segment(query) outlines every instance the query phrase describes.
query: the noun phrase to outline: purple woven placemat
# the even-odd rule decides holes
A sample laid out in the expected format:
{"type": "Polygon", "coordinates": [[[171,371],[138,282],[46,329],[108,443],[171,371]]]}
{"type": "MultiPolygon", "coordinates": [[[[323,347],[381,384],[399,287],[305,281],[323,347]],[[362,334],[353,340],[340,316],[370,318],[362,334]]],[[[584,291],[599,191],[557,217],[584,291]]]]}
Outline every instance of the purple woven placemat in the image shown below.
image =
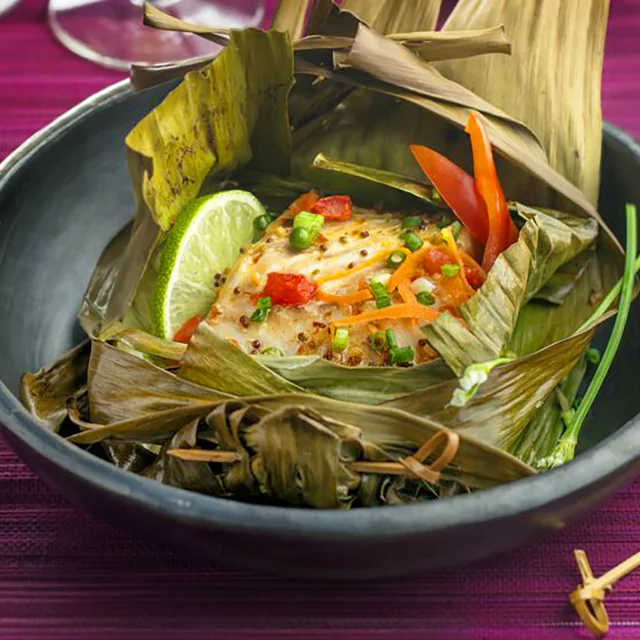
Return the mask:
{"type": "MultiPolygon", "coordinates": [[[[587,637],[566,599],[578,579],[572,552],[577,546],[586,549],[597,575],[640,549],[640,482],[627,489],[597,513],[540,544],[472,567],[393,582],[347,585],[330,583],[318,584],[257,575],[223,566],[186,560],[161,546],[141,541],[70,506],[41,483],[0,440],[0,638],[112,639],[117,638],[191,639],[200,638],[345,640],[406,638],[455,640],[506,639],[538,640],[587,637]]],[[[38,129],[89,94],[123,77],[84,61],[65,51],[47,30],[43,0],[25,0],[0,21],[0,159],[38,129]]],[[[605,68],[604,105],[605,117],[640,138],[640,0],[613,0],[605,68]]],[[[606,600],[613,624],[609,638],[640,638],[640,571],[623,581],[606,600]]]]}

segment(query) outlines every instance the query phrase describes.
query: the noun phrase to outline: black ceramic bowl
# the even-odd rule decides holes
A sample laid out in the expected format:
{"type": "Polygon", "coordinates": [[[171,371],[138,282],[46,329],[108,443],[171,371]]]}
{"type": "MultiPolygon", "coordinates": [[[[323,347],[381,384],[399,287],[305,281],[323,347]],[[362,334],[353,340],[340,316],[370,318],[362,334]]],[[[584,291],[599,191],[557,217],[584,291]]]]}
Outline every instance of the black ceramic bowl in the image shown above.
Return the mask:
{"type": "MultiPolygon", "coordinates": [[[[349,578],[376,577],[422,571],[437,566],[460,564],[511,549],[565,525],[595,509],[640,471],[640,304],[634,308],[621,349],[583,433],[582,451],[576,460],[561,469],[505,486],[462,497],[412,506],[365,509],[341,512],[259,506],[223,500],[171,488],[120,470],[36,426],[16,397],[22,372],[48,364],[82,337],[74,317],[100,251],[132,214],[133,205],[123,150],[124,135],[169,91],[165,86],[134,96],[125,81],[97,94],[30,139],[0,167],[0,417],[5,437],[40,477],[74,502],[99,515],[203,556],[212,556],[252,567],[307,576],[349,578]]],[[[616,233],[622,233],[624,202],[640,202],[640,149],[620,131],[608,126],[604,138],[601,211],[616,233]]]]}

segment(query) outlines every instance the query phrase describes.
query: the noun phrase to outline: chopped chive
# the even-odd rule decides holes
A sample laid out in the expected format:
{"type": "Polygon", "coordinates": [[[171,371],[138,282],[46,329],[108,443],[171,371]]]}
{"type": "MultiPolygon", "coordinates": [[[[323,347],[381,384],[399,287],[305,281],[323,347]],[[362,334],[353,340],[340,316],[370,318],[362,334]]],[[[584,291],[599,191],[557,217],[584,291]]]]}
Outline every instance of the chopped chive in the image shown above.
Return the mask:
{"type": "Polygon", "coordinates": [[[284,356],[284,352],[280,349],[275,347],[266,347],[261,351],[261,355],[270,356],[280,356],[280,357],[284,356]]]}
{"type": "Polygon", "coordinates": [[[442,274],[446,277],[451,278],[455,277],[460,273],[460,269],[459,265],[455,264],[445,264],[441,266],[442,274]]]}
{"type": "Polygon", "coordinates": [[[432,306],[436,302],[435,298],[432,293],[425,291],[421,291],[423,292],[418,293],[416,297],[419,303],[425,306],[432,306]]]}
{"type": "Polygon", "coordinates": [[[601,354],[599,350],[595,348],[589,348],[586,353],[586,358],[589,363],[594,364],[598,364],[601,359],[601,354]]]}
{"type": "Polygon", "coordinates": [[[421,226],[421,218],[416,216],[405,217],[402,221],[402,230],[406,230],[418,228],[421,226]]]}
{"type": "Polygon", "coordinates": [[[411,252],[415,252],[423,246],[424,242],[415,232],[411,231],[407,231],[400,236],[403,241],[405,245],[411,252]]]}
{"type": "Polygon", "coordinates": [[[389,267],[396,268],[402,264],[406,259],[406,255],[403,251],[397,250],[392,252],[389,256],[387,260],[387,264],[389,267]]]}
{"type": "Polygon", "coordinates": [[[260,233],[263,233],[272,221],[272,217],[267,214],[263,214],[254,218],[253,222],[253,226],[256,231],[260,233]]]}
{"type": "Polygon", "coordinates": [[[325,220],[323,215],[311,213],[306,211],[302,211],[296,215],[293,220],[293,229],[304,229],[314,238],[317,236],[324,224],[325,220]]]}
{"type": "Polygon", "coordinates": [[[385,285],[379,282],[376,282],[372,280],[369,284],[372,293],[373,293],[375,300],[377,309],[380,309],[388,307],[391,305],[391,298],[389,293],[385,285]]]}
{"type": "Polygon", "coordinates": [[[458,221],[456,221],[451,224],[451,229],[453,237],[457,240],[462,230],[462,224],[458,221]]]}
{"type": "Polygon", "coordinates": [[[348,338],[349,336],[348,329],[344,328],[338,328],[335,333],[333,340],[332,345],[333,350],[339,352],[343,351],[347,348],[348,344],[348,338]]]}
{"type": "Polygon", "coordinates": [[[313,236],[306,228],[294,228],[289,237],[289,243],[292,249],[299,251],[307,249],[313,245],[313,236]]]}
{"type": "Polygon", "coordinates": [[[383,331],[378,331],[369,337],[369,343],[371,347],[374,351],[379,352],[383,351],[386,347],[386,337],[383,331]]]}
{"type": "Polygon", "coordinates": [[[392,330],[391,329],[387,329],[385,333],[386,337],[386,341],[389,348],[395,348],[398,346],[394,335],[392,330]]]}
{"type": "Polygon", "coordinates": [[[257,309],[253,313],[249,319],[253,322],[263,322],[267,319],[268,313],[271,308],[272,304],[270,296],[265,296],[258,299],[257,305],[257,309]]]}
{"type": "Polygon", "coordinates": [[[414,352],[413,348],[409,346],[403,347],[394,347],[389,350],[389,363],[393,365],[399,365],[408,364],[414,361],[414,352]]]}

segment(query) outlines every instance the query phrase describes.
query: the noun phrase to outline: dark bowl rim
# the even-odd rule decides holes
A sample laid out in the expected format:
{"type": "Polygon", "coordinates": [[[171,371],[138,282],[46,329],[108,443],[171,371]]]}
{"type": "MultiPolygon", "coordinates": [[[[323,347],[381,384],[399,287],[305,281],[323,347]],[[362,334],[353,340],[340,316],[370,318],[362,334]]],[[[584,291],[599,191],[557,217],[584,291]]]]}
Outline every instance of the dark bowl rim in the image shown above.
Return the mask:
{"type": "MultiPolygon", "coordinates": [[[[582,490],[594,487],[604,478],[637,462],[640,457],[640,413],[617,431],[572,462],[554,470],[509,484],[452,499],[388,508],[378,507],[345,511],[304,509],[250,504],[205,495],[167,486],[118,468],[69,443],[38,425],[11,391],[0,380],[0,425],[41,456],[92,485],[165,515],[174,515],[183,520],[214,524],[231,530],[246,529],[287,537],[308,537],[364,540],[405,536],[495,520],[533,511],[582,490]]],[[[94,94],[33,135],[0,164],[0,192],[40,149],[51,143],[92,113],[124,100],[134,93],[129,80],[122,80],[94,94]]],[[[605,123],[605,134],[630,152],[640,161],[640,145],[617,127],[605,123]]]]}

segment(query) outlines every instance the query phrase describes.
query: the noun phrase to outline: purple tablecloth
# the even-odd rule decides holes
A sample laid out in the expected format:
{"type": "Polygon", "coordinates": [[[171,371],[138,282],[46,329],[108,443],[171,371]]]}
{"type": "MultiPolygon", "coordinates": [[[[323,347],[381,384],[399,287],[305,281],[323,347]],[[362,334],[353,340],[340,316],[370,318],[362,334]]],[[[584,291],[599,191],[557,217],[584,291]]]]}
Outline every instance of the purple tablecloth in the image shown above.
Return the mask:
{"type": "MultiPolygon", "coordinates": [[[[46,487],[0,441],[0,638],[37,638],[152,638],[156,640],[206,638],[270,639],[305,638],[316,640],[423,638],[459,640],[505,638],[537,640],[588,637],[566,599],[578,579],[572,552],[577,546],[586,549],[597,575],[640,550],[640,482],[624,491],[593,516],[557,534],[543,543],[472,567],[393,582],[357,584],[315,584],[257,575],[210,563],[181,559],[165,548],[139,540],[72,507],[46,487]]],[[[61,47],[46,28],[44,0],[25,0],[0,21],[0,159],[43,125],[88,95],[123,77],[83,61],[61,47]]],[[[605,117],[640,138],[640,0],[613,0],[604,79],[605,117]]],[[[640,638],[640,571],[623,581],[606,600],[612,620],[611,638],[640,638]]]]}

